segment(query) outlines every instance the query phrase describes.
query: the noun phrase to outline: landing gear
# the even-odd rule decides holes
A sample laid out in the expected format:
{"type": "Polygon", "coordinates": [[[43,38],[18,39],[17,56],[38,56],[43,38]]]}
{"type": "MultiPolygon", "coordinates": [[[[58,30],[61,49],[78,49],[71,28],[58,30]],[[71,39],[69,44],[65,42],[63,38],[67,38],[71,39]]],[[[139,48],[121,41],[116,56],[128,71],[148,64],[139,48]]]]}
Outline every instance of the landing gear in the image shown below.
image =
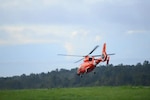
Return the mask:
{"type": "Polygon", "coordinates": [[[81,74],[76,74],[82,78],[84,76],[81,74]]]}

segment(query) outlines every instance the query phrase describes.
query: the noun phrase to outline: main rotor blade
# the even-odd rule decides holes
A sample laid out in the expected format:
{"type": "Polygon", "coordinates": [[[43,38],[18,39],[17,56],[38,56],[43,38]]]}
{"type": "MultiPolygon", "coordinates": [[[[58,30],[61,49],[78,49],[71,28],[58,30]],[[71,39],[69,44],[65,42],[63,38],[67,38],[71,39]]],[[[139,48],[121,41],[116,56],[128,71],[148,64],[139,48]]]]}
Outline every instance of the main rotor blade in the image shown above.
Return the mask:
{"type": "Polygon", "coordinates": [[[90,55],[93,57],[98,57],[103,55],[90,55]]]}
{"type": "Polygon", "coordinates": [[[115,55],[115,53],[111,53],[113,54],[106,54],[109,55],[115,55]]]}
{"type": "MultiPolygon", "coordinates": [[[[103,55],[91,55],[94,57],[98,57],[103,55]]],[[[115,53],[110,53],[112,54],[106,54],[109,55],[115,55],[115,53]]]]}
{"type": "Polygon", "coordinates": [[[77,55],[71,55],[61,54],[57,54],[60,56],[68,56],[79,57],[83,57],[85,56],[77,55]]]}
{"type": "Polygon", "coordinates": [[[85,58],[83,58],[79,60],[75,62],[73,63],[75,63],[79,62],[85,58]]]}
{"type": "Polygon", "coordinates": [[[92,54],[94,50],[95,51],[99,46],[98,44],[88,55],[92,54]]]}

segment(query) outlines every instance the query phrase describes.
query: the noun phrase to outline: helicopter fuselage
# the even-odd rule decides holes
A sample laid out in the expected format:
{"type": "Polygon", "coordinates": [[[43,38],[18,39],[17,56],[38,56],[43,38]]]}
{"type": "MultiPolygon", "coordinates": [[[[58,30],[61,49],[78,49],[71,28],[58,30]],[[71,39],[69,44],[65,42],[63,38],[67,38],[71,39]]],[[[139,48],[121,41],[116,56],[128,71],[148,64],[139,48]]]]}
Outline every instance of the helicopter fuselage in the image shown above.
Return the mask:
{"type": "Polygon", "coordinates": [[[89,73],[89,72],[93,71],[97,64],[101,62],[103,60],[101,59],[96,59],[93,57],[86,56],[83,63],[82,63],[78,69],[77,74],[80,75],[85,73],[89,73]]]}

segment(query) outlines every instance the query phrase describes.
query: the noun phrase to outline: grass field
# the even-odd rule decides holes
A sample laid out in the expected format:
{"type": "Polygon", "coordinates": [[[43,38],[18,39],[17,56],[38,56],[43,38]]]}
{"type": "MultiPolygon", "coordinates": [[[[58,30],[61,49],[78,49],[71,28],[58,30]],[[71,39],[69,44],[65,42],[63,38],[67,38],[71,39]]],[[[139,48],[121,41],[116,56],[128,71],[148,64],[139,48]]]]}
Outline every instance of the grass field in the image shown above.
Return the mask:
{"type": "Polygon", "coordinates": [[[44,89],[38,89],[20,90],[0,90],[0,100],[150,100],[150,87],[133,87],[129,86],[113,87],[109,87],[103,86],[105,87],[89,87],[71,88],[62,88],[44,89]]]}

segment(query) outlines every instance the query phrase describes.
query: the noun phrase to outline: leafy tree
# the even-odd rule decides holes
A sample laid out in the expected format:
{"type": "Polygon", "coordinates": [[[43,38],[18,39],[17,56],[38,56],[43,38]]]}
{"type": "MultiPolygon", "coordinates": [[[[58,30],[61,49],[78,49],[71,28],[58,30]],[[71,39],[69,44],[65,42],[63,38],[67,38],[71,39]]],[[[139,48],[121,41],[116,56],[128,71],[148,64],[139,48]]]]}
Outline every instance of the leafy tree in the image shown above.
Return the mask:
{"type": "Polygon", "coordinates": [[[150,65],[149,61],[144,61],[143,64],[139,63],[138,63],[135,65],[126,65],[120,64],[115,66],[111,64],[107,66],[97,66],[94,71],[97,73],[95,75],[93,72],[86,74],[83,75],[83,77],[80,77],[76,75],[76,72],[77,68],[71,69],[72,70],[61,69],[59,70],[57,69],[53,71],[46,73],[43,72],[39,74],[36,74],[32,73],[29,75],[22,74],[21,76],[5,77],[1,77],[0,80],[0,89],[23,89],[42,88],[52,88],[67,87],[71,87],[90,86],[102,86],[106,85],[109,86],[128,85],[137,85],[150,86],[150,65]]]}

